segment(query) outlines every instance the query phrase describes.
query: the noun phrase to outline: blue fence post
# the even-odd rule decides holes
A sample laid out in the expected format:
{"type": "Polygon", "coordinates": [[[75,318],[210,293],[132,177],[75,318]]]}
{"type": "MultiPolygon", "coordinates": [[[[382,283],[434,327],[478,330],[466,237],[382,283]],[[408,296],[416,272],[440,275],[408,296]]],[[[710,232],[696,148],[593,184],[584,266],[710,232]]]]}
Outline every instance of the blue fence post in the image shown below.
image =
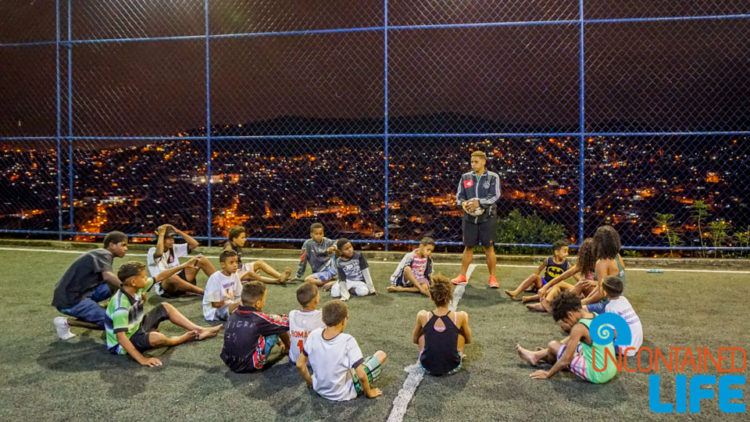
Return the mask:
{"type": "Polygon", "coordinates": [[[69,231],[71,234],[75,232],[74,213],[74,199],[73,154],[73,121],[72,98],[72,56],[73,52],[72,35],[72,0],[67,0],[67,38],[68,42],[67,47],[68,55],[67,59],[68,103],[68,152],[69,164],[68,168],[69,198],[69,231]]]}
{"type": "Polygon", "coordinates": [[[585,123],[585,86],[584,27],[585,18],[584,13],[584,0],[579,0],[579,108],[579,205],[578,246],[582,243],[584,236],[585,180],[585,134],[586,130],[585,123]]]}
{"type": "Polygon", "coordinates": [[[208,246],[212,246],[212,208],[211,169],[211,137],[210,78],[210,51],[209,0],[204,0],[205,37],[205,67],[206,89],[206,156],[207,163],[206,168],[207,204],[207,230],[208,246]]]}
{"type": "Polygon", "coordinates": [[[58,226],[58,240],[62,241],[62,197],[61,174],[61,161],[62,157],[61,150],[61,114],[60,57],[60,15],[59,0],[55,0],[56,37],[55,41],[56,53],[56,106],[56,153],[57,173],[56,177],[57,187],[58,226]]]}
{"type": "Polygon", "coordinates": [[[389,161],[389,119],[388,104],[389,100],[388,89],[388,0],[383,0],[384,14],[384,26],[383,30],[384,38],[384,168],[385,183],[384,188],[384,229],[385,251],[389,250],[389,161]]]}

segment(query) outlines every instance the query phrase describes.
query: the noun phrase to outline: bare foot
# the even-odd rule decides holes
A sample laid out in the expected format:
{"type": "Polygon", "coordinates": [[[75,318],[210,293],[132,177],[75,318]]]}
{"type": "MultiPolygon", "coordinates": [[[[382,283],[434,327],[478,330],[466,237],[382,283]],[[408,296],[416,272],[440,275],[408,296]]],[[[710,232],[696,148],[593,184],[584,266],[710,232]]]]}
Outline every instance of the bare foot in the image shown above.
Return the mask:
{"type": "Polygon", "coordinates": [[[398,290],[396,286],[388,286],[387,289],[388,292],[397,292],[398,290]]]}
{"type": "Polygon", "coordinates": [[[518,295],[514,295],[512,290],[504,290],[504,291],[512,300],[517,301],[519,300],[518,295]]]}
{"type": "Polygon", "coordinates": [[[527,304],[525,305],[528,310],[530,311],[541,312],[546,312],[546,311],[541,304],[535,303],[537,304],[527,304]]]}
{"type": "Polygon", "coordinates": [[[538,357],[537,359],[534,353],[520,346],[520,344],[516,344],[516,350],[519,357],[533,366],[537,366],[538,362],[538,357]]]}
{"type": "Polygon", "coordinates": [[[279,280],[281,283],[285,283],[290,279],[292,270],[290,269],[292,268],[287,267],[280,277],[279,280]]]}
{"type": "Polygon", "coordinates": [[[202,340],[216,336],[223,326],[221,325],[216,325],[218,326],[210,327],[201,327],[201,329],[198,333],[197,337],[197,340],[202,340]]]}
{"type": "Polygon", "coordinates": [[[336,282],[334,281],[330,281],[326,283],[321,288],[325,291],[329,291],[331,288],[336,282]]]}

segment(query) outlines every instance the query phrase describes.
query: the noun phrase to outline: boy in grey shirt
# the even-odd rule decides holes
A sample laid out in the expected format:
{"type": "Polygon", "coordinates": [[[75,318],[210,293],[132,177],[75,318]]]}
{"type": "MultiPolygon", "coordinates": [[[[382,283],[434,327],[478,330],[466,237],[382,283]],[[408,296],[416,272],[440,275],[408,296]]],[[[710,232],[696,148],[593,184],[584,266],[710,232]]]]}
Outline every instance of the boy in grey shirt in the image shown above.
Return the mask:
{"type": "Polygon", "coordinates": [[[306,240],[302,246],[302,253],[298,270],[296,276],[297,279],[301,279],[309,262],[312,272],[309,276],[304,279],[305,282],[311,282],[325,290],[330,289],[337,274],[337,271],[334,265],[335,256],[333,256],[335,249],[334,241],[324,237],[324,229],[322,223],[313,223],[310,228],[311,239],[306,240]]]}

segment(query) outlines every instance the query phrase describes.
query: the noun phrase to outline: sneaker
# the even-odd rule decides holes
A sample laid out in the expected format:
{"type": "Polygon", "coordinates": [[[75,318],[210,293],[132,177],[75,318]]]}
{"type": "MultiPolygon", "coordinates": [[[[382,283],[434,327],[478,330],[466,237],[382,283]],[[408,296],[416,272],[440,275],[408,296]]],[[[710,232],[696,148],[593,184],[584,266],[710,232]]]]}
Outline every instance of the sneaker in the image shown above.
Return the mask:
{"type": "Polygon", "coordinates": [[[499,288],[499,284],[497,280],[494,276],[490,276],[489,281],[489,288],[491,288],[495,289],[499,288]]]}
{"type": "Polygon", "coordinates": [[[465,276],[466,275],[460,274],[458,276],[451,280],[452,283],[456,285],[464,285],[468,283],[468,281],[465,276]]]}
{"type": "Polygon", "coordinates": [[[63,317],[54,317],[53,323],[56,329],[58,337],[62,340],[67,340],[76,336],[70,331],[70,327],[67,318],[63,317]]]}

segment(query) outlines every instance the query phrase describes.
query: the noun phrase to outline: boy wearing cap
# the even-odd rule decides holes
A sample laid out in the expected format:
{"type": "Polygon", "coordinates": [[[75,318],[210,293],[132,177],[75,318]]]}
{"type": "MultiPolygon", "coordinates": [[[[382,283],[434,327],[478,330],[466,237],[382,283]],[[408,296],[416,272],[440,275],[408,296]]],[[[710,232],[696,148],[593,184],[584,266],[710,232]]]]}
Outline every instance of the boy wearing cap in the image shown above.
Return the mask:
{"type": "MultiPolygon", "coordinates": [[[[187,234],[170,224],[163,224],[157,228],[157,245],[149,249],[147,253],[147,264],[151,276],[155,277],[163,271],[180,265],[179,258],[187,255],[199,245],[197,241],[187,234]],[[174,237],[180,235],[187,243],[175,244],[174,237]]],[[[164,297],[176,297],[188,292],[203,295],[204,289],[196,286],[196,275],[200,269],[208,276],[217,271],[214,266],[206,257],[202,257],[197,261],[197,266],[186,268],[168,278],[161,283],[154,286],[155,293],[164,297]]]]}

